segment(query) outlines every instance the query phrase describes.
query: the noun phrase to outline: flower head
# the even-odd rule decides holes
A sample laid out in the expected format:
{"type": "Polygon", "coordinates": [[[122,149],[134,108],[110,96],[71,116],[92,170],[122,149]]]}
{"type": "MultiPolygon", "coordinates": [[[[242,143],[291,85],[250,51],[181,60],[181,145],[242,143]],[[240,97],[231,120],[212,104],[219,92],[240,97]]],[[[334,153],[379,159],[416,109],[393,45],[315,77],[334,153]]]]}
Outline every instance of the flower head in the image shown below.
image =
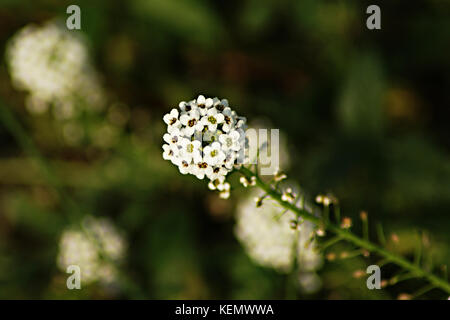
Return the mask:
{"type": "Polygon", "coordinates": [[[252,192],[249,196],[239,203],[237,211],[235,233],[237,238],[242,244],[251,258],[260,265],[273,268],[284,273],[290,272],[294,266],[294,260],[298,262],[299,280],[302,291],[311,292],[318,289],[318,280],[315,272],[322,265],[322,256],[317,250],[318,244],[314,237],[315,224],[300,219],[292,212],[281,209],[274,200],[269,198],[262,201],[263,197],[256,192],[252,192]]]}
{"type": "Polygon", "coordinates": [[[179,109],[173,109],[162,118],[167,126],[167,131],[162,138],[167,143],[163,145],[163,158],[170,161],[177,166],[182,174],[191,174],[200,179],[207,177],[210,181],[209,185],[210,189],[220,191],[221,198],[228,198],[230,194],[230,185],[225,181],[227,174],[240,165],[236,163],[240,153],[245,146],[245,140],[246,118],[237,116],[226,99],[210,98],[201,95],[196,99],[187,102],[183,101],[178,104],[179,109]]]}
{"type": "Polygon", "coordinates": [[[96,108],[103,106],[104,94],[97,75],[93,68],[85,40],[79,35],[69,31],[60,20],[51,20],[41,25],[31,24],[27,25],[21,29],[11,38],[6,47],[6,57],[7,65],[14,87],[27,92],[28,96],[26,100],[28,110],[33,113],[39,113],[47,111],[50,106],[54,106],[53,110],[57,117],[71,118],[74,114],[74,110],[80,104],[77,100],[82,99],[86,105],[96,108]]]}
{"type": "Polygon", "coordinates": [[[125,255],[126,245],[125,240],[121,234],[110,221],[104,218],[96,218],[89,216],[84,219],[82,227],[75,227],[64,230],[59,243],[59,253],[57,259],[58,266],[64,273],[69,265],[76,265],[80,267],[83,277],[84,283],[90,283],[95,281],[99,281],[103,283],[114,283],[117,279],[117,272],[115,264],[119,263],[125,255]],[[106,256],[106,260],[101,258],[106,256]]]}

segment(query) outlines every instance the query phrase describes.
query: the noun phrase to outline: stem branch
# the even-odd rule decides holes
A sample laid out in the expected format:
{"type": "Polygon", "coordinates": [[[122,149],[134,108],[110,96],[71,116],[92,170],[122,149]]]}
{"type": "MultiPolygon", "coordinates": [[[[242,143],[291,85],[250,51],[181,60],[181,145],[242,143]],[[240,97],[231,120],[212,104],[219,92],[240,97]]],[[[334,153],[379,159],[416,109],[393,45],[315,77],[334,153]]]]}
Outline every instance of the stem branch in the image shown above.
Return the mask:
{"type": "Polygon", "coordinates": [[[350,242],[359,247],[378,254],[390,262],[394,263],[418,277],[425,278],[429,282],[436,287],[438,287],[448,293],[450,293],[450,284],[443,279],[423,269],[419,266],[398,255],[383,248],[369,241],[358,236],[346,229],[343,229],[336,225],[327,221],[326,223],[320,218],[303,209],[298,208],[295,204],[282,200],[282,194],[264,182],[250,170],[242,166],[239,171],[250,180],[253,176],[257,186],[267,193],[267,195],[285,208],[293,212],[299,216],[316,224],[323,226],[323,228],[332,232],[341,238],[350,242]]]}

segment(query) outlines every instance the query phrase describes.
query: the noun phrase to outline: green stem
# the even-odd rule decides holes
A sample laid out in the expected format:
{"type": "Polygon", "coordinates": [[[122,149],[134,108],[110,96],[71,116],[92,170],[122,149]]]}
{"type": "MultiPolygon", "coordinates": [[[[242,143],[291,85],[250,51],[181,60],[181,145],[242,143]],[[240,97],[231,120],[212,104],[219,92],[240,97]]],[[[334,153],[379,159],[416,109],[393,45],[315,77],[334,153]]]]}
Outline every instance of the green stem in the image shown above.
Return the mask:
{"type": "Polygon", "coordinates": [[[264,182],[250,170],[242,166],[239,171],[249,179],[253,176],[256,178],[256,185],[264,191],[274,200],[286,209],[290,210],[303,218],[321,226],[339,236],[339,237],[352,243],[359,247],[375,253],[416,275],[425,279],[432,284],[450,294],[450,284],[443,279],[438,277],[430,272],[422,269],[421,267],[410,262],[406,259],[375,244],[354,234],[347,229],[343,229],[333,223],[327,222],[325,225],[323,220],[307,211],[299,208],[294,204],[282,200],[282,194],[264,182]]]}

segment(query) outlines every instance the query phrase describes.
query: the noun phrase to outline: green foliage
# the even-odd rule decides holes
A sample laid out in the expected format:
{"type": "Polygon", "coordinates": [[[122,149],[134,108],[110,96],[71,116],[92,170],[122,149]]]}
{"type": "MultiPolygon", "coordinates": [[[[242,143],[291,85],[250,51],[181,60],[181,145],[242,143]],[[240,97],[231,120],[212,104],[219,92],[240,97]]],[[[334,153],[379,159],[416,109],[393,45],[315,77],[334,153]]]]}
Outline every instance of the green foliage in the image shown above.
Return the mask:
{"type": "MultiPolygon", "coordinates": [[[[262,120],[281,130],[288,140],[290,161],[289,177],[299,182],[309,195],[331,192],[339,199],[343,214],[353,218],[356,230],[360,230],[359,212],[366,209],[371,220],[383,222],[388,249],[410,261],[417,255],[417,230],[423,231],[429,244],[421,254],[423,264],[437,275],[450,260],[449,234],[450,184],[448,121],[450,62],[448,56],[449,4],[445,1],[429,1],[408,6],[394,1],[383,3],[381,31],[373,32],[365,28],[367,1],[265,1],[163,0],[77,1],[82,11],[82,31],[73,31],[86,37],[94,68],[99,74],[108,104],[104,110],[80,113],[73,121],[57,118],[52,112],[33,114],[26,109],[27,93],[13,86],[4,56],[5,45],[20,28],[30,23],[41,25],[53,18],[66,19],[66,7],[74,1],[48,1],[2,0],[0,10],[0,143],[0,298],[78,299],[83,298],[166,298],[283,299],[291,293],[284,275],[254,264],[234,235],[234,213],[238,202],[248,195],[233,178],[231,199],[225,202],[209,192],[205,182],[179,174],[176,168],[162,159],[163,115],[181,100],[189,100],[199,94],[226,97],[238,113],[247,116],[250,122],[262,120]],[[80,222],[84,215],[109,218],[124,233],[129,244],[121,273],[123,277],[118,287],[93,283],[78,291],[65,289],[66,274],[57,267],[60,234],[67,228],[80,222]],[[64,132],[73,138],[81,127],[89,132],[79,144],[68,143],[64,132]],[[394,232],[400,242],[395,246],[390,239],[394,232]]],[[[414,293],[424,285],[423,280],[413,279],[379,290],[365,290],[365,278],[354,279],[353,272],[380,260],[359,256],[349,259],[335,259],[319,271],[324,286],[314,295],[299,294],[297,298],[360,299],[397,298],[400,293],[414,293]]],[[[394,266],[386,264],[384,277],[391,278],[400,270],[394,266]]],[[[330,252],[355,250],[352,245],[339,243],[330,252]]],[[[434,290],[417,298],[443,298],[442,291],[434,290]]],[[[371,223],[368,234],[375,238],[377,228],[371,223]]],[[[91,101],[85,101],[81,107],[91,111],[91,101]]]]}

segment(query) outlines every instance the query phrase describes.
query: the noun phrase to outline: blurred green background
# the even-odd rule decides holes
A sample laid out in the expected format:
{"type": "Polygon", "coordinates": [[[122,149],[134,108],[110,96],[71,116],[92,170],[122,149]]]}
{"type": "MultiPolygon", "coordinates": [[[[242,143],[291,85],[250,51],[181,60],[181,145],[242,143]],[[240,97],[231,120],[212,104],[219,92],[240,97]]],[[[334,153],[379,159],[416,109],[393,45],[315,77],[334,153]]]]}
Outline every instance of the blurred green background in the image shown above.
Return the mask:
{"type": "MultiPolygon", "coordinates": [[[[285,299],[287,277],[251,261],[233,233],[236,202],[247,195],[236,182],[230,200],[222,200],[207,189],[206,182],[180,175],[176,167],[162,159],[163,116],[180,101],[193,99],[199,94],[227,98],[238,113],[252,120],[266,121],[286,135],[290,160],[289,177],[299,182],[311,197],[329,191],[339,198],[344,214],[357,220],[360,210],[366,210],[371,220],[382,221],[387,233],[395,232],[403,245],[395,249],[408,256],[413,254],[416,236],[421,229],[432,243],[423,251],[431,256],[430,269],[438,270],[439,266],[450,261],[450,137],[448,127],[450,116],[450,2],[445,0],[399,1],[380,1],[383,29],[371,31],[366,28],[366,8],[374,1],[276,0],[135,0],[121,1],[0,0],[0,101],[3,121],[0,125],[0,298],[71,299],[75,298],[224,299],[285,299]],[[68,144],[61,135],[61,124],[50,113],[30,114],[25,107],[26,93],[13,87],[4,55],[8,40],[20,29],[30,23],[42,24],[57,17],[65,21],[68,4],[78,4],[81,8],[81,31],[71,31],[83,34],[110,107],[98,115],[77,118],[75,125],[95,130],[106,125],[112,137],[106,143],[87,140],[77,144],[68,144]],[[109,218],[125,235],[129,245],[120,271],[128,277],[127,286],[107,287],[95,283],[78,290],[66,290],[67,274],[58,269],[56,262],[61,232],[83,215],[109,218]],[[40,151],[42,162],[36,161],[34,149],[9,117],[11,112],[40,151]],[[53,172],[46,174],[47,163],[53,172]]],[[[367,290],[365,282],[352,276],[354,271],[377,260],[356,258],[326,263],[319,273],[323,281],[322,289],[313,295],[299,294],[298,298],[336,299],[395,298],[402,292],[411,292],[421,287],[420,280],[407,282],[381,290],[367,290]]],[[[442,298],[442,292],[432,291],[425,298],[442,298]]]]}

